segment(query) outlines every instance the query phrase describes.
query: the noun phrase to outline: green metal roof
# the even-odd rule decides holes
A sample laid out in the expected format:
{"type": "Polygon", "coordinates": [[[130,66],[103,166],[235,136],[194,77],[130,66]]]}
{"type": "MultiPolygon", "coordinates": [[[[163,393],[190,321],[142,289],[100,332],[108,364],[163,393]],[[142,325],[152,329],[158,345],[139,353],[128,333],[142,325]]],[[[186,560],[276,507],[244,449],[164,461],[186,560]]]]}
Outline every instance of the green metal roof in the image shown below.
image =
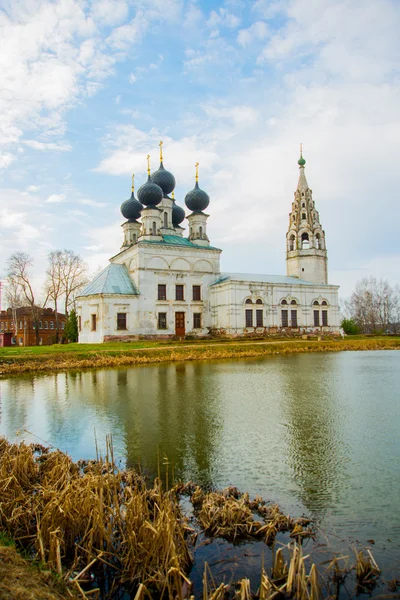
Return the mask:
{"type": "Polygon", "coordinates": [[[87,296],[99,294],[137,295],[139,294],[129,276],[126,266],[124,265],[113,263],[111,263],[87,285],[79,296],[87,296]]]}
{"type": "Polygon", "coordinates": [[[297,285],[303,285],[319,287],[327,285],[328,284],[318,284],[294,277],[281,275],[258,274],[230,273],[221,273],[216,281],[210,285],[216,285],[230,281],[242,281],[260,283],[284,284],[297,285]]]}
{"type": "Polygon", "coordinates": [[[139,239],[139,243],[161,244],[166,245],[181,246],[190,247],[198,249],[202,249],[221,250],[215,247],[209,246],[203,246],[195,244],[186,238],[180,236],[170,235],[163,235],[162,237],[163,239],[159,241],[154,240],[143,240],[143,241],[139,239]]]}

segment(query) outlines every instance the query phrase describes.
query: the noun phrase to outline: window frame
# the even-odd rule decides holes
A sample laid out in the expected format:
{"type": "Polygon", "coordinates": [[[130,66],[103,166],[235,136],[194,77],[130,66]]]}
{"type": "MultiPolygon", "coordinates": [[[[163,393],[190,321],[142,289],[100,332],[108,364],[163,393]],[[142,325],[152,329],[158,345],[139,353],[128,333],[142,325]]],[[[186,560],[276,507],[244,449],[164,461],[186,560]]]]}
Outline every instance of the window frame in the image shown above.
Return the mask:
{"type": "Polygon", "coordinates": [[[322,327],[328,327],[328,310],[321,310],[322,320],[322,327]]]}
{"type": "Polygon", "coordinates": [[[256,326],[257,328],[262,327],[264,327],[264,313],[263,309],[256,309],[256,326]]]}
{"type": "Polygon", "coordinates": [[[289,327],[289,313],[288,309],[282,309],[281,312],[281,326],[282,328],[286,328],[289,327]]]}
{"type": "Polygon", "coordinates": [[[201,293],[201,285],[194,284],[193,286],[192,284],[192,300],[195,301],[201,301],[202,298],[201,293]],[[198,297],[195,296],[199,295],[198,296],[198,297]]]}
{"type": "Polygon", "coordinates": [[[164,301],[167,300],[167,285],[165,284],[158,284],[158,295],[157,299],[160,301],[164,301]]]}
{"type": "Polygon", "coordinates": [[[185,288],[184,284],[175,284],[175,300],[178,301],[184,301],[185,299],[185,288]],[[179,289],[179,294],[178,292],[179,289]]]}
{"type": "Polygon", "coordinates": [[[165,312],[158,312],[157,315],[157,329],[160,330],[166,330],[168,329],[167,318],[167,313],[165,312]]]}
{"type": "Polygon", "coordinates": [[[125,312],[117,312],[117,316],[116,314],[117,320],[117,331],[126,331],[127,329],[127,313],[125,312]],[[122,321],[122,324],[120,324],[120,321],[122,321]]]}
{"type": "Polygon", "coordinates": [[[91,331],[97,331],[97,314],[95,313],[91,313],[91,331]]]}
{"type": "Polygon", "coordinates": [[[200,313],[196,312],[198,313],[193,313],[193,329],[202,329],[202,313],[200,313]],[[197,324],[196,322],[197,320],[197,324]]]}
{"type": "Polygon", "coordinates": [[[253,322],[253,309],[245,309],[245,327],[248,328],[252,328],[254,327],[253,322]]]}
{"type": "Polygon", "coordinates": [[[297,329],[298,327],[297,309],[291,309],[290,312],[290,317],[291,327],[297,329]]]}

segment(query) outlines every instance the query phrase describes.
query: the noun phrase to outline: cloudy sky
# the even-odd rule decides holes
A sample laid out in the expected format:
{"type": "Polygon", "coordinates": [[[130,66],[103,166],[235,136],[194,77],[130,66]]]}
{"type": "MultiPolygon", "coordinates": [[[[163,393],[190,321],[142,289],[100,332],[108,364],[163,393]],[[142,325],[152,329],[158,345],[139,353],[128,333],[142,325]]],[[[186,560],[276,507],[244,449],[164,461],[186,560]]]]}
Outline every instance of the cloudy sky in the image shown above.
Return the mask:
{"type": "Polygon", "coordinates": [[[196,160],[200,161],[200,184],[210,195],[208,231],[212,244],[222,248],[222,270],[261,273],[285,273],[285,233],[298,174],[299,143],[303,143],[306,173],[327,238],[330,282],[342,285],[342,296],[348,296],[356,280],[371,274],[400,283],[399,208],[400,108],[400,5],[398,0],[96,0],[2,0],[0,11],[0,276],[5,276],[8,254],[20,249],[33,255],[38,285],[50,250],[68,248],[82,254],[93,272],[119,250],[122,240],[120,205],[130,194],[131,173],[135,171],[137,187],[145,180],[147,152],[157,168],[159,139],[164,140],[164,164],[177,177],[176,199],[181,206],[186,192],[193,187],[196,160]]]}

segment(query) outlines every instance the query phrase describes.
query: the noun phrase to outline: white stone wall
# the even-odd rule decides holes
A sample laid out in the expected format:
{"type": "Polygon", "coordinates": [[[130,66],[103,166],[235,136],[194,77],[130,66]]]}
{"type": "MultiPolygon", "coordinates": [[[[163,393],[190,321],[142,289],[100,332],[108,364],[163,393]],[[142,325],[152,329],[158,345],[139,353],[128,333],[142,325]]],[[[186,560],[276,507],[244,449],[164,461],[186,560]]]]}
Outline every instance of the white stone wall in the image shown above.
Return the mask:
{"type": "Polygon", "coordinates": [[[105,336],[135,335],[138,328],[138,296],[128,296],[127,295],[95,295],[77,299],[76,303],[78,320],[81,324],[81,328],[79,332],[79,343],[99,343],[103,342],[105,336]],[[127,317],[127,329],[121,331],[117,329],[117,313],[126,313],[127,317]],[[92,314],[96,314],[96,331],[92,331],[92,314]]]}
{"type": "Polygon", "coordinates": [[[287,275],[295,277],[318,284],[323,284],[328,283],[327,260],[325,250],[307,249],[308,250],[287,251],[287,275]]]}
{"type": "Polygon", "coordinates": [[[319,331],[324,330],[338,332],[340,325],[340,318],[338,302],[338,286],[322,285],[302,285],[278,284],[231,280],[211,286],[212,320],[213,329],[226,331],[227,334],[241,334],[245,333],[262,332],[264,329],[256,327],[256,310],[263,310],[263,325],[265,329],[274,328],[282,329],[281,313],[282,309],[289,309],[289,320],[291,310],[297,310],[297,318],[298,328],[303,331],[319,331]],[[328,310],[328,328],[315,328],[313,311],[316,307],[312,306],[314,301],[326,301],[328,305],[324,309],[328,310]],[[245,318],[245,309],[254,310],[253,319],[254,327],[246,329],[245,318]],[[288,302],[284,307],[281,303],[284,298],[288,302]],[[247,299],[251,300],[253,304],[246,304],[247,299]],[[256,304],[256,300],[261,300],[263,304],[256,304]],[[292,300],[296,300],[296,305],[291,305],[292,300]]]}

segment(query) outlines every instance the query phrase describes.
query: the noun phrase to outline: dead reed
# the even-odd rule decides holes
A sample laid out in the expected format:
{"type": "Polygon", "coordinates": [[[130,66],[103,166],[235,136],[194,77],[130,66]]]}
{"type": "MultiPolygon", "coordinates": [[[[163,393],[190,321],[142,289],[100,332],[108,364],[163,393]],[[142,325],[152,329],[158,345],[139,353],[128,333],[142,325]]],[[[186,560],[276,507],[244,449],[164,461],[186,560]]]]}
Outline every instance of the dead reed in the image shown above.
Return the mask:
{"type": "Polygon", "coordinates": [[[263,539],[266,544],[271,544],[275,539],[277,533],[281,531],[291,531],[291,536],[299,540],[303,538],[312,536],[312,529],[305,527],[310,522],[305,519],[294,519],[289,516],[284,515],[276,504],[267,505],[262,498],[258,497],[251,501],[248,494],[240,494],[237,488],[231,487],[221,491],[205,493],[197,486],[192,493],[191,500],[195,510],[195,514],[203,530],[209,535],[215,537],[221,537],[234,542],[243,539],[263,539]]]}
{"type": "MultiPolygon", "coordinates": [[[[40,445],[13,444],[0,437],[0,527],[44,565],[62,576],[82,598],[99,598],[100,590],[89,585],[92,573],[103,591],[103,598],[116,598],[122,589],[136,592],[135,600],[149,598],[175,600],[193,599],[191,582],[188,576],[192,561],[190,545],[196,534],[180,509],[180,497],[185,494],[191,496],[195,518],[204,532],[209,536],[222,537],[233,542],[251,539],[273,543],[278,532],[289,532],[294,541],[273,551],[273,560],[269,573],[263,567],[258,594],[253,594],[247,577],[238,582],[234,595],[238,600],[288,598],[299,600],[318,600],[324,597],[321,587],[322,581],[315,565],[303,554],[301,543],[303,538],[312,535],[308,520],[292,518],[283,514],[277,505],[267,504],[259,496],[253,500],[233,487],[217,492],[205,492],[193,483],[176,485],[170,490],[164,490],[158,477],[150,487],[142,476],[131,469],[118,470],[114,462],[112,440],[108,438],[106,456],[95,461],[74,463],[68,456],[56,449],[51,451],[40,445]]],[[[367,550],[367,555],[356,551],[355,575],[360,591],[371,590],[376,584],[380,571],[371,553],[367,550]]],[[[215,583],[206,563],[203,580],[203,600],[224,600],[233,596],[232,587],[215,583]]],[[[333,582],[338,590],[340,585],[338,559],[334,559],[328,568],[334,570],[333,582]]]]}
{"type": "Polygon", "coordinates": [[[12,444],[0,438],[0,527],[35,554],[42,563],[49,566],[60,574],[67,569],[67,577],[79,583],[90,563],[93,570],[106,566],[112,575],[114,587],[127,583],[134,586],[142,583],[161,593],[171,576],[171,568],[183,577],[191,565],[191,558],[186,540],[186,522],[181,512],[176,494],[164,492],[158,479],[152,487],[147,487],[144,480],[132,470],[118,471],[115,466],[109,439],[106,458],[86,464],[82,470],[68,456],[57,450],[51,451],[38,445],[12,444]]]}

